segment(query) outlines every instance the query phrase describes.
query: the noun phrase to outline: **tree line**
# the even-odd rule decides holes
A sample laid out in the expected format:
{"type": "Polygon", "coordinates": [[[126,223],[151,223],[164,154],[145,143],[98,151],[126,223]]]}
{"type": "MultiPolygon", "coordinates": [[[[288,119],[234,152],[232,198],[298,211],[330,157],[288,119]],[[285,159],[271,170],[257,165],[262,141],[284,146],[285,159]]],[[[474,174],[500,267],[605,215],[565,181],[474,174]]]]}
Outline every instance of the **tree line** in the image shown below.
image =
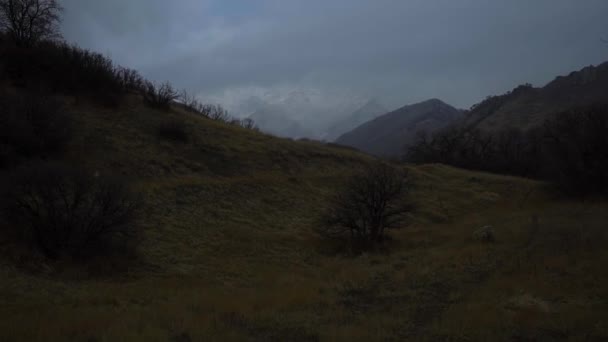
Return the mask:
{"type": "Polygon", "coordinates": [[[608,196],[608,105],[599,104],[564,111],[556,114],[548,119],[539,127],[525,131],[513,128],[494,131],[483,131],[477,128],[454,126],[445,129],[431,136],[424,134],[419,135],[416,143],[407,151],[404,160],[415,163],[441,163],[463,168],[542,179],[551,181],[568,194],[577,195],[599,194],[608,196]]]}

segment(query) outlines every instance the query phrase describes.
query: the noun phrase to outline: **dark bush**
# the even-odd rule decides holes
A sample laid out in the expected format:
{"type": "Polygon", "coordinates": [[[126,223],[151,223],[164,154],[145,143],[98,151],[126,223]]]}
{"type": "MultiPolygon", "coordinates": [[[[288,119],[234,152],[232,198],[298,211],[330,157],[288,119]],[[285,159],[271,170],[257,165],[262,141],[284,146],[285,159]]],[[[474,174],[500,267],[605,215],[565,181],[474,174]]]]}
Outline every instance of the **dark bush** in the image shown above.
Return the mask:
{"type": "Polygon", "coordinates": [[[178,142],[184,142],[184,143],[189,141],[189,136],[187,132],[187,126],[181,121],[176,120],[172,120],[161,124],[158,130],[158,136],[163,139],[178,142]]]}
{"type": "MultiPolygon", "coordinates": [[[[130,93],[142,95],[145,103],[153,107],[165,109],[169,108],[173,101],[180,99],[180,95],[168,82],[158,85],[143,78],[137,71],[116,65],[107,56],[63,42],[53,41],[42,41],[33,46],[25,47],[9,44],[0,33],[0,77],[9,79],[15,86],[30,89],[41,89],[47,92],[74,95],[78,97],[83,96],[103,105],[116,106],[120,104],[126,94],[130,93]]],[[[230,118],[225,110],[220,106],[202,104],[186,93],[182,100],[186,109],[215,120],[228,122],[230,118]]]]}
{"type": "Polygon", "coordinates": [[[72,128],[71,121],[60,102],[50,97],[32,94],[23,95],[5,94],[0,96],[0,167],[18,163],[21,159],[38,158],[47,158],[61,154],[65,149],[72,136],[72,128]]]}
{"type": "Polygon", "coordinates": [[[186,110],[212,120],[228,123],[250,129],[257,130],[255,123],[250,119],[239,120],[234,118],[231,118],[227,111],[220,105],[204,104],[200,102],[186,91],[182,91],[179,97],[180,101],[186,110]]]}
{"type": "Polygon", "coordinates": [[[115,72],[123,91],[128,92],[136,93],[140,93],[144,88],[146,82],[144,78],[135,70],[130,69],[122,67],[117,67],[115,72]]]}
{"type": "Polygon", "coordinates": [[[125,93],[125,87],[133,84],[125,81],[133,81],[133,71],[125,75],[125,69],[117,68],[110,59],[100,54],[61,42],[44,41],[31,48],[24,48],[12,46],[5,46],[1,61],[5,66],[8,76],[15,85],[30,88],[41,88],[56,92],[89,97],[93,100],[100,100],[102,105],[109,94],[113,98],[119,98],[125,93]]]}
{"type": "Polygon", "coordinates": [[[201,106],[200,110],[200,114],[212,120],[223,122],[227,123],[231,121],[230,115],[228,113],[222,106],[218,105],[205,104],[201,106]]]}
{"type": "Polygon", "coordinates": [[[596,194],[608,195],[608,106],[603,105],[577,109],[561,113],[554,118],[547,121],[544,126],[544,151],[548,166],[547,176],[559,186],[565,192],[573,195],[596,194]]]}
{"type": "Polygon", "coordinates": [[[525,133],[516,129],[506,129],[498,132],[484,133],[477,129],[458,127],[449,127],[430,137],[424,134],[420,134],[415,144],[409,148],[405,158],[406,161],[417,163],[441,163],[463,168],[530,177],[537,176],[540,170],[541,137],[538,131],[532,131],[525,133]]]}
{"type": "Polygon", "coordinates": [[[545,121],[542,127],[524,132],[512,129],[483,133],[479,130],[459,127],[452,127],[439,132],[431,137],[421,134],[418,140],[409,150],[405,160],[416,163],[441,163],[463,168],[551,180],[566,193],[573,195],[598,194],[608,194],[608,108],[605,104],[575,109],[557,114],[545,121]]]}
{"type": "Polygon", "coordinates": [[[187,91],[183,90],[181,94],[179,99],[186,110],[190,112],[204,116],[204,105],[197,100],[194,96],[189,94],[187,91]]]}
{"type": "Polygon", "coordinates": [[[165,109],[169,109],[172,102],[176,100],[180,97],[177,91],[172,87],[170,83],[166,82],[160,85],[157,85],[152,82],[146,81],[144,87],[144,102],[148,105],[155,108],[165,109]]]}
{"type": "Polygon", "coordinates": [[[333,197],[325,214],[322,218],[322,223],[319,233],[325,237],[348,238],[353,248],[357,250],[373,248],[377,244],[382,242],[388,229],[398,228],[404,223],[405,215],[410,209],[406,199],[409,189],[409,178],[407,172],[384,163],[378,162],[348,180],[342,189],[333,197]]]}
{"type": "Polygon", "coordinates": [[[94,175],[81,169],[55,163],[39,162],[20,167],[8,178],[2,193],[2,213],[9,225],[14,228],[19,236],[29,242],[46,256],[53,259],[68,256],[76,258],[84,258],[112,252],[116,247],[130,244],[135,236],[134,216],[139,202],[125,183],[117,179],[94,175]]]}

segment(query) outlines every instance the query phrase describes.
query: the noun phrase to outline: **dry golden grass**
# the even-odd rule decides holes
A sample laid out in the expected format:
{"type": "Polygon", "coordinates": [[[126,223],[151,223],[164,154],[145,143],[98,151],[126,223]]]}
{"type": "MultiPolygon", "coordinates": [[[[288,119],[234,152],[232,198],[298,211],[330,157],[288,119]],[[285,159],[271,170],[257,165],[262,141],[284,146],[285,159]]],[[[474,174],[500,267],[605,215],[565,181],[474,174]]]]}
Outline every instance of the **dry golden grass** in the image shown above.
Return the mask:
{"type": "Polygon", "coordinates": [[[8,254],[0,259],[0,341],[309,341],[426,340],[430,341],[573,340],[608,340],[608,276],[604,269],[608,262],[607,236],[608,204],[601,201],[576,202],[559,198],[540,182],[466,171],[439,165],[409,167],[416,184],[411,197],[416,206],[409,227],[393,232],[389,251],[352,257],[333,253],[331,247],[312,233],[318,215],[322,212],[327,197],[351,171],[370,161],[369,157],[348,150],[312,142],[293,142],[202,119],[178,110],[166,114],[143,108],[134,101],[118,111],[72,105],[79,131],[68,158],[85,162],[103,172],[119,172],[131,177],[145,196],[146,204],[139,223],[145,231],[137,259],[110,273],[103,265],[86,270],[51,264],[29,271],[20,266],[26,262],[8,254]],[[191,138],[188,143],[174,143],[157,138],[156,128],[168,119],[184,120],[191,138]],[[488,244],[473,240],[473,231],[490,224],[496,232],[496,243],[488,244]]]}

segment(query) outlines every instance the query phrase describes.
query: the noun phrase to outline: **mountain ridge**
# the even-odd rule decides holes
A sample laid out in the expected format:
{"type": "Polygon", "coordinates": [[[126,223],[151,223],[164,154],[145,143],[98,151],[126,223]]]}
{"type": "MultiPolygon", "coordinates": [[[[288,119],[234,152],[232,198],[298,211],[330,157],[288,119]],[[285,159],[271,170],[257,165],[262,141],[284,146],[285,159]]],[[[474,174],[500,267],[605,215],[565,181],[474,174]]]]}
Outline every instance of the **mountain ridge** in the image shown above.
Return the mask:
{"type": "Polygon", "coordinates": [[[583,106],[599,103],[608,103],[608,61],[595,66],[588,66],[564,76],[559,76],[542,87],[534,87],[530,84],[521,85],[504,94],[490,97],[474,106],[468,111],[460,124],[469,127],[489,131],[500,129],[513,128],[527,130],[538,126],[557,112],[583,106]]]}
{"type": "Polygon", "coordinates": [[[391,157],[398,156],[409,144],[413,143],[415,137],[418,132],[423,132],[431,133],[449,124],[460,116],[461,111],[436,98],[409,105],[407,105],[365,123],[339,137],[335,142],[339,144],[354,147],[368,153],[381,156],[391,157]]]}
{"type": "Polygon", "coordinates": [[[324,138],[329,141],[334,141],[342,135],[363,124],[381,115],[390,112],[386,108],[375,99],[370,99],[362,106],[346,117],[339,120],[330,126],[324,138]]]}

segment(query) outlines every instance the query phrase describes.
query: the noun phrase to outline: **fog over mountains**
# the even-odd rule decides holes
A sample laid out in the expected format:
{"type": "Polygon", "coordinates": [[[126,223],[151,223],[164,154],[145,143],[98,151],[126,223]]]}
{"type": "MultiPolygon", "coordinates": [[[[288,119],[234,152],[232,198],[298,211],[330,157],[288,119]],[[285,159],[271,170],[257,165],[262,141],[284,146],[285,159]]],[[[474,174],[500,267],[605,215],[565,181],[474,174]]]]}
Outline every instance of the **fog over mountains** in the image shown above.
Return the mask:
{"type": "Polygon", "coordinates": [[[343,134],[379,116],[388,112],[386,108],[376,100],[372,99],[360,108],[348,116],[339,120],[331,126],[328,129],[324,138],[329,141],[333,141],[343,134]]]}
{"type": "MultiPolygon", "coordinates": [[[[252,108],[257,109],[247,117],[255,121],[256,125],[264,132],[283,137],[298,138],[308,138],[327,141],[333,141],[341,135],[368,121],[388,112],[386,108],[375,99],[371,99],[353,110],[353,105],[331,108],[322,108],[310,102],[298,103],[294,101],[278,104],[272,104],[264,103],[258,100],[252,108]]],[[[359,101],[353,103],[358,105],[359,101]]]]}
{"type": "Polygon", "coordinates": [[[373,97],[390,110],[432,98],[438,98],[458,108],[468,108],[490,94],[501,94],[522,83],[544,84],[554,77],[607,59],[608,47],[600,40],[607,37],[606,19],[608,0],[539,0],[535,1],[439,0],[434,1],[412,0],[378,2],[366,0],[254,1],[182,0],[178,2],[155,0],[62,0],[66,10],[62,25],[66,40],[108,55],[118,63],[141,71],[146,77],[159,82],[171,80],[177,88],[186,88],[198,96],[202,103],[220,103],[234,115],[245,117],[260,109],[258,103],[283,106],[294,98],[298,104],[283,111],[289,118],[306,126],[324,126],[352,113],[373,97]],[[309,108],[303,108],[307,98],[311,100],[309,108]]]}

